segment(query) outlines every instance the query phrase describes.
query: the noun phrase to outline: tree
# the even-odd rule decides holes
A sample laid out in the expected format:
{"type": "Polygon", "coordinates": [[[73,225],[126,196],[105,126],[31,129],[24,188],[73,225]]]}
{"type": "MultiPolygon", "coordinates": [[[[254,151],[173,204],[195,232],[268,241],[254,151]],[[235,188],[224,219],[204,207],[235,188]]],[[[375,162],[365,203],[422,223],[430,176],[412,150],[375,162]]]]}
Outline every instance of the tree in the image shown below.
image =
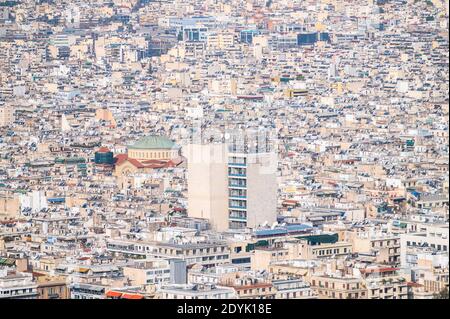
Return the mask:
{"type": "Polygon", "coordinates": [[[450,288],[446,287],[445,288],[440,291],[440,292],[433,295],[433,299],[449,299],[449,289],[450,288]]]}

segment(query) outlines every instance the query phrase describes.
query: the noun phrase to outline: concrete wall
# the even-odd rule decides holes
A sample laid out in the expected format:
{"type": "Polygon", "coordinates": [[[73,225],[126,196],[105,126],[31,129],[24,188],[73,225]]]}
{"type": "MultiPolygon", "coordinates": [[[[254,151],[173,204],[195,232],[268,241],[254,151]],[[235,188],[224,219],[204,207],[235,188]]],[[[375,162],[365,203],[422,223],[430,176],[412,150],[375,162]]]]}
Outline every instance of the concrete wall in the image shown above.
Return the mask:
{"type": "Polygon", "coordinates": [[[277,211],[277,191],[276,168],[276,163],[274,171],[270,166],[275,164],[269,162],[275,160],[269,155],[259,155],[255,157],[249,155],[247,167],[247,204],[248,208],[247,213],[247,226],[253,228],[262,224],[266,221],[270,224],[276,221],[277,211]]]}
{"type": "Polygon", "coordinates": [[[227,166],[226,162],[227,158],[225,149],[223,145],[189,145],[186,150],[186,155],[188,159],[188,217],[206,218],[210,220],[212,228],[218,231],[223,231],[228,229],[228,189],[227,166]]]}

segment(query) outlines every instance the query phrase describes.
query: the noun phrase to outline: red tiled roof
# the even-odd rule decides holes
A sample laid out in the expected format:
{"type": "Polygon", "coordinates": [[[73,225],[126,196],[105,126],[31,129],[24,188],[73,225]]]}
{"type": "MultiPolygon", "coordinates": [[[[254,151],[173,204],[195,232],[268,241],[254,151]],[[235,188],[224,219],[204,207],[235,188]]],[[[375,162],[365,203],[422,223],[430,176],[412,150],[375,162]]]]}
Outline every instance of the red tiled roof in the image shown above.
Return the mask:
{"type": "Polygon", "coordinates": [[[106,147],[100,147],[97,152],[103,153],[110,152],[110,150],[106,147]]]}
{"type": "Polygon", "coordinates": [[[116,165],[120,165],[127,160],[128,156],[127,154],[117,154],[115,157],[115,163],[116,165]]]}
{"type": "Polygon", "coordinates": [[[123,293],[115,291],[109,291],[106,293],[106,297],[110,297],[115,298],[120,297],[124,294],[123,293]]]}
{"type": "Polygon", "coordinates": [[[170,160],[155,160],[157,159],[144,160],[140,161],[136,159],[128,158],[128,154],[119,154],[115,156],[116,160],[115,166],[119,166],[128,161],[130,163],[136,167],[137,168],[158,168],[173,167],[177,166],[184,161],[183,160],[182,158],[170,160]]]}
{"type": "Polygon", "coordinates": [[[78,258],[78,260],[82,261],[90,259],[89,257],[82,257],[78,258]]]}
{"type": "Polygon", "coordinates": [[[127,158],[127,161],[131,163],[134,166],[138,168],[144,168],[145,166],[138,161],[138,160],[130,158],[127,158]]]}
{"type": "Polygon", "coordinates": [[[144,296],[137,294],[128,294],[126,293],[122,295],[122,298],[125,299],[144,299],[144,296]]]}
{"type": "Polygon", "coordinates": [[[136,167],[139,168],[144,168],[144,164],[143,166],[139,161],[135,159],[130,158],[129,159],[127,154],[119,154],[115,156],[116,160],[115,165],[118,166],[119,166],[128,161],[130,163],[136,167]]]}

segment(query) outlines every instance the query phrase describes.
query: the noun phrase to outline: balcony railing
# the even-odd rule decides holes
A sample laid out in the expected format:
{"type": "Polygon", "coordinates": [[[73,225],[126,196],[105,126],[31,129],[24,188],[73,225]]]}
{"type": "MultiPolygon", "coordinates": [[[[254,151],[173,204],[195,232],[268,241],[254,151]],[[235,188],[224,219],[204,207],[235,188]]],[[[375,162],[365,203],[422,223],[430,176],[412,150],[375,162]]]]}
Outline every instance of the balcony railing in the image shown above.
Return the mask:
{"type": "Polygon", "coordinates": [[[245,206],[234,206],[230,205],[229,208],[232,209],[243,209],[244,210],[248,208],[245,206]]]}
{"type": "Polygon", "coordinates": [[[242,221],[246,221],[247,218],[246,217],[238,216],[229,216],[229,219],[232,220],[242,221]]]}
{"type": "Polygon", "coordinates": [[[245,184],[237,184],[229,183],[229,187],[236,188],[245,188],[248,186],[245,184]]]}
{"type": "Polygon", "coordinates": [[[239,174],[233,173],[229,173],[228,176],[233,177],[245,177],[248,175],[244,174],[239,174]]]}
{"type": "Polygon", "coordinates": [[[239,163],[229,162],[228,164],[229,166],[233,166],[246,167],[246,164],[244,163],[239,163]]]}
{"type": "Polygon", "coordinates": [[[244,195],[234,195],[230,194],[229,197],[231,199],[242,199],[246,200],[248,198],[244,195]]]}

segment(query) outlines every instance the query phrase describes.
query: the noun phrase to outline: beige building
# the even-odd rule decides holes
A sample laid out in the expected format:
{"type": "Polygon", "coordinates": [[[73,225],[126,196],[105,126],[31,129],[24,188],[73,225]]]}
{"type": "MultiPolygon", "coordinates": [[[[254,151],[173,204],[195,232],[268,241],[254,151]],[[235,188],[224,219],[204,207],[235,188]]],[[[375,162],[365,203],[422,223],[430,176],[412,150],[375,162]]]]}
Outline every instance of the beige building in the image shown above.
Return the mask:
{"type": "Polygon", "coordinates": [[[187,174],[188,184],[188,213],[189,217],[205,218],[209,220],[213,228],[218,231],[224,231],[228,229],[228,206],[227,193],[228,189],[227,180],[227,169],[224,159],[226,155],[226,147],[222,144],[214,145],[188,145],[186,152],[188,160],[188,170],[187,174]]]}
{"type": "Polygon", "coordinates": [[[318,294],[319,298],[324,299],[367,299],[367,291],[361,278],[348,277],[340,276],[318,275],[314,275],[309,278],[309,282],[314,291],[318,294]]]}
{"type": "Polygon", "coordinates": [[[38,295],[37,299],[70,299],[70,291],[67,285],[65,277],[53,277],[44,275],[40,276],[36,276],[37,290],[38,295]]]}
{"type": "Polygon", "coordinates": [[[283,261],[289,259],[289,250],[286,248],[259,248],[254,251],[254,254],[251,259],[251,270],[268,270],[270,265],[273,263],[283,261]]]}
{"type": "Polygon", "coordinates": [[[118,176],[130,175],[139,172],[145,173],[150,172],[154,169],[168,167],[173,167],[181,164],[182,160],[179,155],[180,155],[179,147],[172,141],[166,137],[158,136],[148,136],[140,139],[132,145],[128,146],[127,154],[119,154],[116,156],[115,173],[118,176]]]}
{"type": "Polygon", "coordinates": [[[20,201],[18,197],[11,194],[4,193],[0,193],[0,221],[5,220],[3,219],[8,219],[17,217],[20,211],[20,201]]]}
{"type": "Polygon", "coordinates": [[[395,265],[400,263],[400,237],[398,236],[375,235],[365,234],[360,234],[352,239],[353,247],[353,252],[364,253],[376,252],[376,261],[380,263],[391,264],[395,265]]]}
{"type": "Polygon", "coordinates": [[[360,269],[363,280],[364,279],[367,290],[367,295],[369,299],[408,299],[408,291],[407,282],[405,278],[397,274],[398,268],[383,267],[376,267],[372,268],[360,269]]]}
{"type": "Polygon", "coordinates": [[[276,207],[277,186],[276,175],[276,153],[230,153],[226,144],[211,144],[207,145],[191,144],[186,149],[188,161],[188,213],[189,217],[205,218],[209,219],[213,228],[217,231],[223,231],[231,229],[255,228],[265,223],[270,224],[276,221],[277,212],[276,207]]]}
{"type": "Polygon", "coordinates": [[[347,242],[325,243],[317,245],[308,244],[308,241],[304,240],[301,240],[297,242],[289,242],[285,243],[285,247],[287,247],[289,251],[289,256],[294,259],[299,258],[308,260],[313,259],[326,258],[333,257],[345,256],[352,253],[352,245],[347,242]]]}
{"type": "Polygon", "coordinates": [[[140,161],[151,160],[170,160],[175,158],[179,156],[179,149],[174,142],[167,138],[160,136],[148,136],[138,140],[135,144],[128,146],[128,158],[135,159],[140,161]]]}
{"type": "Polygon", "coordinates": [[[6,105],[0,105],[0,127],[2,127],[10,125],[14,122],[14,110],[12,106],[6,105]]]}

